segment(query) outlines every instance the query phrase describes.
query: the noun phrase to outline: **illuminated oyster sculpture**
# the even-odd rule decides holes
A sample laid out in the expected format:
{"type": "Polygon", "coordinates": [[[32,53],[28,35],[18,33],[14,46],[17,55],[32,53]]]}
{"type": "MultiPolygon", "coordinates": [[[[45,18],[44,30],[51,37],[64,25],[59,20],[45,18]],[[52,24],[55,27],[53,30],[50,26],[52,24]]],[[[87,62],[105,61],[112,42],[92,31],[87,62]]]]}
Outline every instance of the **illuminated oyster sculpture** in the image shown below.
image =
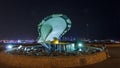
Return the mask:
{"type": "Polygon", "coordinates": [[[61,14],[55,14],[51,15],[43,19],[38,26],[38,30],[39,34],[37,41],[40,44],[34,44],[37,46],[28,46],[28,44],[23,46],[20,43],[20,46],[13,48],[13,46],[9,45],[5,48],[7,49],[6,52],[9,53],[17,54],[18,56],[18,54],[21,55],[29,55],[42,56],[46,55],[44,56],[48,56],[52,55],[50,56],[66,55],[80,55],[84,54],[83,55],[96,53],[99,52],[104,51],[105,48],[103,47],[97,48],[99,47],[84,46],[84,44],[82,42],[78,41],[71,42],[59,41],[59,40],[64,34],[70,30],[71,26],[71,22],[69,18],[65,15],[61,14]]]}
{"type": "Polygon", "coordinates": [[[70,30],[71,26],[71,21],[66,15],[60,14],[54,14],[52,15],[51,15],[43,19],[41,23],[40,21],[40,24],[38,26],[39,37],[38,38],[38,43],[50,41],[53,41],[54,39],[55,38],[60,39],[66,32],[70,30]]]}

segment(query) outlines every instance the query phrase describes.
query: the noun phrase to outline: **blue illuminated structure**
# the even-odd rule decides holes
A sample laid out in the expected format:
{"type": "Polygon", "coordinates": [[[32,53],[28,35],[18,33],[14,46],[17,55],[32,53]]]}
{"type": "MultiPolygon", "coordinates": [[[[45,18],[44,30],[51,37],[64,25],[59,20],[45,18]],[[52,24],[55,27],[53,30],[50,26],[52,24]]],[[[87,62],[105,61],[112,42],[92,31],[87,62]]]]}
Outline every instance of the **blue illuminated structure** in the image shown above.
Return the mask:
{"type": "MultiPolygon", "coordinates": [[[[39,56],[40,55],[45,55],[42,53],[45,53],[47,55],[55,55],[53,54],[62,55],[60,54],[69,55],[76,55],[92,53],[94,50],[94,52],[98,51],[102,51],[101,48],[91,47],[87,46],[83,46],[85,45],[79,41],[69,42],[62,41],[62,43],[59,39],[66,33],[70,30],[72,22],[71,21],[66,15],[60,14],[55,14],[51,15],[45,18],[39,23],[38,27],[38,31],[39,35],[37,41],[38,44],[36,45],[31,46],[27,45],[29,46],[24,46],[20,45],[12,50],[16,51],[14,52],[20,55],[22,54],[23,56],[23,54],[26,55],[35,55],[39,56]]],[[[10,49],[13,47],[11,46],[7,46],[8,49],[10,49]]]]}
{"type": "Polygon", "coordinates": [[[71,21],[66,15],[60,14],[54,14],[52,15],[51,15],[43,19],[38,26],[39,37],[38,38],[38,43],[49,41],[53,41],[55,37],[56,38],[58,39],[61,38],[69,29],[70,31],[71,25],[71,21]]]}

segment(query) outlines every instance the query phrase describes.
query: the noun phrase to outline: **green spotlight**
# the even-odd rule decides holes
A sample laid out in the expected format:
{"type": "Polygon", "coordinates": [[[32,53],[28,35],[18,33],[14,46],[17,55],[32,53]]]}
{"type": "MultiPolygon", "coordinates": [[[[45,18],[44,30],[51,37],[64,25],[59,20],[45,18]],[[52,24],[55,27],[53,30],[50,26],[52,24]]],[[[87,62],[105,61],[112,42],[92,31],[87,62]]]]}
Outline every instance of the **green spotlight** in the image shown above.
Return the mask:
{"type": "Polygon", "coordinates": [[[82,43],[78,43],[78,46],[81,47],[84,45],[82,43]]]}

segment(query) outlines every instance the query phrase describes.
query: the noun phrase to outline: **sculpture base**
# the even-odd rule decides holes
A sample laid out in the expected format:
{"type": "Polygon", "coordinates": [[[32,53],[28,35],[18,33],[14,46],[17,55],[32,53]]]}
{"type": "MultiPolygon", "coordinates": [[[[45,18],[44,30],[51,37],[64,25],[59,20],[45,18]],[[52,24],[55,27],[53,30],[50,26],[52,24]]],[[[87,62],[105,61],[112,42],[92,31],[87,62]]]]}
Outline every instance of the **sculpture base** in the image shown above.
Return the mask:
{"type": "Polygon", "coordinates": [[[13,67],[28,68],[56,68],[69,67],[73,67],[87,65],[97,63],[105,60],[106,58],[107,60],[107,55],[106,51],[101,51],[103,52],[94,53],[96,54],[87,55],[71,56],[55,56],[57,57],[53,56],[55,57],[49,56],[50,57],[44,56],[37,56],[39,57],[34,56],[30,56],[16,55],[7,54],[3,52],[0,53],[0,63],[2,63],[8,66],[13,67]]]}

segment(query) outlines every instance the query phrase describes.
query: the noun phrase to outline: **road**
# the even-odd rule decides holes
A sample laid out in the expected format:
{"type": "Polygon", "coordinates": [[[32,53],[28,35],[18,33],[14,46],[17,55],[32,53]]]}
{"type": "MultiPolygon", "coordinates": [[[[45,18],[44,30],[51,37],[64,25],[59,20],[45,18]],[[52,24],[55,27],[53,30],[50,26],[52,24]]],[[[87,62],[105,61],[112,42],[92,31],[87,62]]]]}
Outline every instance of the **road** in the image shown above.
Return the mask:
{"type": "Polygon", "coordinates": [[[106,60],[102,62],[90,65],[79,67],[73,67],[76,68],[120,68],[120,47],[110,47],[108,48],[109,52],[109,53],[111,57],[106,60]]]}

